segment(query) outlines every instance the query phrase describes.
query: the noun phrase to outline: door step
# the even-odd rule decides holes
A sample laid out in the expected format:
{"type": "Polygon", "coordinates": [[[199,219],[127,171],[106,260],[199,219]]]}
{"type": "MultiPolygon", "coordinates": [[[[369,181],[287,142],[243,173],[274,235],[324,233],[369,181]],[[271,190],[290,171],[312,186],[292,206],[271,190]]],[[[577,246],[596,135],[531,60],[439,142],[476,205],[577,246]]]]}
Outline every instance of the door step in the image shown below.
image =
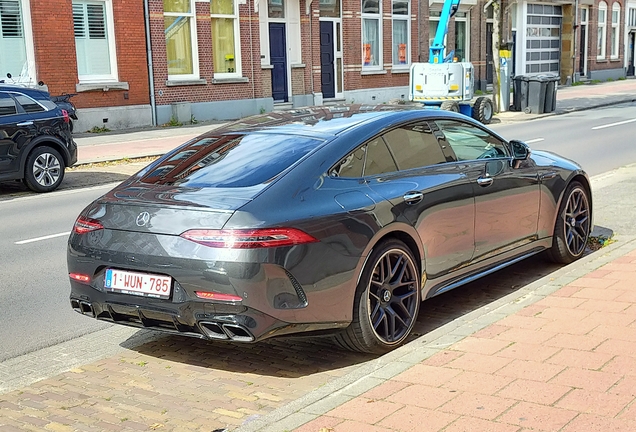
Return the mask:
{"type": "Polygon", "coordinates": [[[293,104],[290,102],[282,102],[280,103],[274,103],[273,107],[273,111],[283,111],[288,110],[293,108],[293,104]]]}

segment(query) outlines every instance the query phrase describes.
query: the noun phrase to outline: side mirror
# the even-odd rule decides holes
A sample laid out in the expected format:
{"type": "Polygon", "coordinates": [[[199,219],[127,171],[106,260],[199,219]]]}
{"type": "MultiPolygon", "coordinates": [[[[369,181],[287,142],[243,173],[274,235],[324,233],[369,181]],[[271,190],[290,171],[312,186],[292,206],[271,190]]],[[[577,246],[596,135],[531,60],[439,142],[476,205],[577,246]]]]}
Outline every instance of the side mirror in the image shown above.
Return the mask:
{"type": "Polygon", "coordinates": [[[515,160],[527,160],[530,155],[530,150],[529,146],[525,143],[521,141],[515,140],[511,140],[509,143],[511,147],[513,158],[515,160]]]}

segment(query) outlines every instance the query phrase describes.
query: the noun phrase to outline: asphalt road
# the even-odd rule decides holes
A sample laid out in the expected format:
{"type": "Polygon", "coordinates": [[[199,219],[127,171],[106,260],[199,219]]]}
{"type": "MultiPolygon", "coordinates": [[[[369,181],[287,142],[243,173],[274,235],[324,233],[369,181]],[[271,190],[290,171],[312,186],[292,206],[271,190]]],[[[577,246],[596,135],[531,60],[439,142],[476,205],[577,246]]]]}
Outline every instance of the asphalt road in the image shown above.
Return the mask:
{"type": "MultiPolygon", "coordinates": [[[[33,194],[18,186],[0,187],[0,346],[0,361],[56,344],[104,328],[109,325],[83,317],[72,311],[68,303],[69,284],[66,269],[66,241],[74,220],[83,207],[110,188],[113,180],[121,180],[123,176],[111,173],[78,172],[69,177],[64,190],[50,194],[40,195],[33,194]],[[88,188],[82,186],[101,182],[110,184],[88,188]]],[[[549,150],[579,161],[592,176],[624,165],[636,163],[636,147],[632,145],[636,122],[636,103],[618,106],[511,124],[496,124],[492,127],[506,138],[526,140],[533,148],[549,150]]]]}
{"type": "Polygon", "coordinates": [[[634,146],[634,137],[636,133],[636,102],[607,108],[576,112],[565,115],[554,116],[532,121],[503,124],[493,124],[491,128],[507,139],[518,139],[527,142],[532,148],[551,151],[578,162],[592,176],[599,174],[636,162],[636,146],[634,146]]]}

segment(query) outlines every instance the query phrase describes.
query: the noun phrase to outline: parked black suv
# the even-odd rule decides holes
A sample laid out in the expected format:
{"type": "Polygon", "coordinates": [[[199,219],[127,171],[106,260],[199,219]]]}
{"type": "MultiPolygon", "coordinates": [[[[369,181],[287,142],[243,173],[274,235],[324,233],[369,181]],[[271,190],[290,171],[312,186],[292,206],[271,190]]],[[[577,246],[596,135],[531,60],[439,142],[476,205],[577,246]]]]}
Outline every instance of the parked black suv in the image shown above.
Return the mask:
{"type": "Polygon", "coordinates": [[[53,102],[49,93],[36,89],[0,84],[0,181],[15,180],[22,179],[29,188],[37,192],[48,192],[57,188],[63,180],[65,169],[77,162],[77,147],[72,138],[69,113],[53,102]]]}

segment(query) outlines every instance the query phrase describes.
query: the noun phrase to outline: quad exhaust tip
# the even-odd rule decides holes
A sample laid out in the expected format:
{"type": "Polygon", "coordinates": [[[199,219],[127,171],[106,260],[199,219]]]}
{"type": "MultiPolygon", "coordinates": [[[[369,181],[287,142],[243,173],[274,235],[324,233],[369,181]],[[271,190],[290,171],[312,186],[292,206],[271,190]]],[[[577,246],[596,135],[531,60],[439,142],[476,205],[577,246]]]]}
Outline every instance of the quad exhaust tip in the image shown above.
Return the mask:
{"type": "Polygon", "coordinates": [[[71,303],[72,309],[81,314],[86,315],[91,317],[95,317],[94,311],[92,307],[91,303],[86,302],[73,299],[71,299],[71,303]]]}
{"type": "Polygon", "coordinates": [[[254,341],[254,336],[244,327],[238,324],[225,324],[213,322],[200,322],[199,325],[203,333],[208,337],[212,339],[223,340],[230,340],[240,342],[250,342],[254,341]]]}

